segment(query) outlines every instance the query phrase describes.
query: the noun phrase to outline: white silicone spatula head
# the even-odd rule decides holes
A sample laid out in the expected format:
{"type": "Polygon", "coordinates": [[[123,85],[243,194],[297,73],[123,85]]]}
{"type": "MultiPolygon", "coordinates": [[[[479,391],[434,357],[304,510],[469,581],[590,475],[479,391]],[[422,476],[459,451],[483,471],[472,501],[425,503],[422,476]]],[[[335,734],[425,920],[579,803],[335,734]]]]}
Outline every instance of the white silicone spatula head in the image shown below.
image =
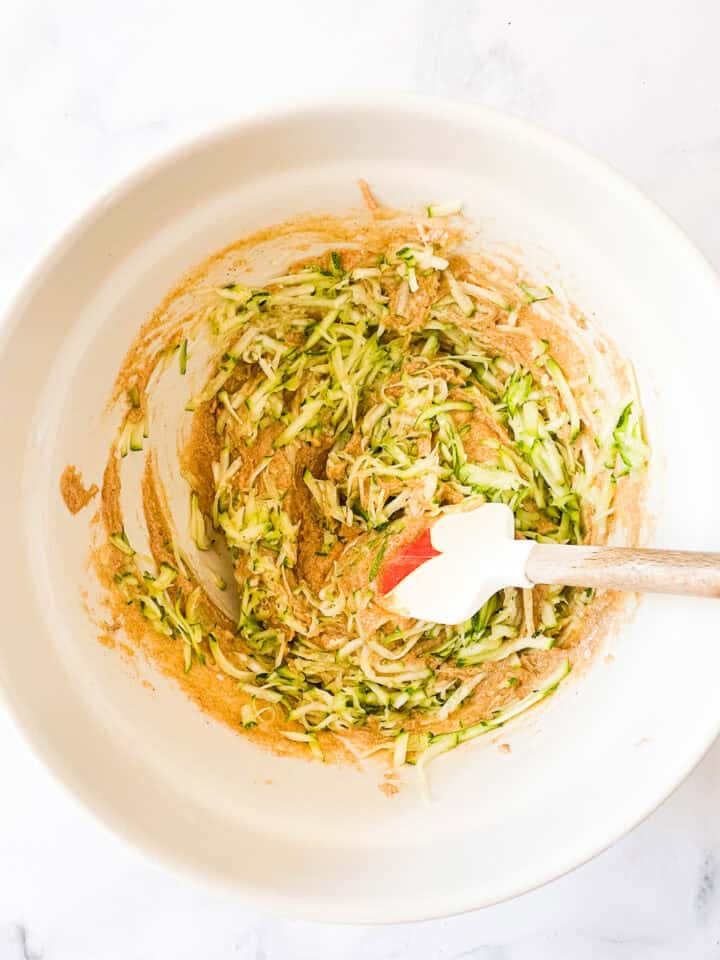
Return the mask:
{"type": "Polygon", "coordinates": [[[526,587],[531,585],[525,574],[525,567],[533,542],[514,539],[514,515],[508,506],[497,503],[487,503],[471,511],[447,514],[432,522],[426,532],[387,558],[379,585],[384,604],[399,614],[443,624],[458,624],[468,619],[499,589],[510,586],[526,587]]]}

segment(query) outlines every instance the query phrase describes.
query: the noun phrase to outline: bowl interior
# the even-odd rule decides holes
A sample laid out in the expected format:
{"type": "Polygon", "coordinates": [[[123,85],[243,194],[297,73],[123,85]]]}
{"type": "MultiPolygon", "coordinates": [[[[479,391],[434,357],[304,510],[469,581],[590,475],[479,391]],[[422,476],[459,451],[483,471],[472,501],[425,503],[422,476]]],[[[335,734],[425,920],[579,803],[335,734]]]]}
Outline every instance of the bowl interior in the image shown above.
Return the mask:
{"type": "Polygon", "coordinates": [[[185,272],[205,256],[255,229],[303,212],[343,212],[358,204],[356,179],[364,176],[380,196],[398,207],[462,197],[466,211],[491,239],[515,241],[552,266],[556,261],[571,293],[635,363],[654,450],[656,543],[681,548],[712,548],[700,478],[712,481],[719,461],[711,425],[720,292],[714,275],[676,228],[622,180],[578,151],[519,122],[467,107],[411,102],[392,105],[344,105],[283,114],[209,137],[145,170],[103,201],[66,236],[29,280],[2,330],[3,370],[0,401],[10,456],[0,477],[6,550],[2,557],[5,627],[0,672],[20,725],[51,766],[101,818],[138,845],[195,874],[230,885],[270,907],[316,919],[391,921],[453,913],[508,897],[554,877],[597,852],[648,813],[695,764],[719,730],[713,678],[720,667],[713,602],[648,597],[586,672],[568,682],[547,705],[494,737],[431,765],[429,801],[412,783],[390,800],[378,788],[380,769],[342,769],[272,757],[201,715],[170,683],[98,643],[84,608],[89,510],[71,518],[60,499],[57,480],[66,463],[76,463],[87,481],[99,482],[111,435],[103,410],[118,363],[140,324],[185,272]]]}

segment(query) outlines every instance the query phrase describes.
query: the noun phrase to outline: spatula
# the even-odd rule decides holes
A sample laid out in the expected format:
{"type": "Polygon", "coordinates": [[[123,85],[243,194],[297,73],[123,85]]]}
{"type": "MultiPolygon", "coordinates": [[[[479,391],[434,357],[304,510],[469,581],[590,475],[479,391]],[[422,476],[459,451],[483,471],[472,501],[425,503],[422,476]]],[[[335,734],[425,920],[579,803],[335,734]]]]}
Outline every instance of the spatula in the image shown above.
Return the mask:
{"type": "Polygon", "coordinates": [[[467,620],[499,589],[510,586],[528,588],[537,584],[560,585],[713,597],[720,597],[720,553],[599,546],[558,545],[515,539],[513,513],[505,504],[487,503],[473,510],[444,515],[430,524],[418,537],[386,554],[377,578],[377,587],[384,604],[400,614],[443,624],[456,624],[467,620]]]}

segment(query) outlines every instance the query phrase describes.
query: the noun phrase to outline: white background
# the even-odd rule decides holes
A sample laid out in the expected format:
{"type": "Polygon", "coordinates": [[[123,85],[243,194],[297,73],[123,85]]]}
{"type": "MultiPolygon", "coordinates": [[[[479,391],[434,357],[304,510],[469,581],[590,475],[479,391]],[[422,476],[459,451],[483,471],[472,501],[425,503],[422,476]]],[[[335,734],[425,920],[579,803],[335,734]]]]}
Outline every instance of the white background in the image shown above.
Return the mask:
{"type": "MultiPolygon", "coordinates": [[[[295,96],[328,96],[344,91],[414,91],[470,98],[521,115],[579,142],[623,171],[675,217],[720,268],[720,5],[713,0],[585,0],[465,0],[333,0],[329,4],[303,0],[205,0],[196,3],[4,0],[0,7],[0,307],[42,248],[103,189],[133,167],[194,132],[295,96]]],[[[475,960],[660,960],[720,957],[720,746],[715,747],[688,781],[654,816],[618,845],[570,876],[511,903],[447,921],[372,929],[301,924],[258,915],[233,898],[217,896],[148,864],[93,822],[51,781],[0,711],[0,960],[186,960],[337,960],[468,958],[475,960]]],[[[22,643],[22,637],[2,637],[2,643],[22,643]]]]}

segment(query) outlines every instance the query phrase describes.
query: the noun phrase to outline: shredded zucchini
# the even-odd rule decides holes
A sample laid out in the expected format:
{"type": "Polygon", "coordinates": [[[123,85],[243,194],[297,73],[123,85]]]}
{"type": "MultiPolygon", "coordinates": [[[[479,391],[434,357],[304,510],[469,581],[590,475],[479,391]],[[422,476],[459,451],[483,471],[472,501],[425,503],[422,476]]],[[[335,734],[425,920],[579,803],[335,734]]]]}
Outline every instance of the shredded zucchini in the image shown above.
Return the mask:
{"type": "MultiPolygon", "coordinates": [[[[358,263],[342,250],[330,251],[317,262],[269,279],[261,290],[234,282],[214,291],[208,316],[220,357],[204,386],[187,399],[188,412],[202,407],[213,416],[220,454],[213,466],[212,508],[204,516],[196,490],[190,493],[189,534],[199,550],[208,551],[216,538],[223,541],[234,562],[240,613],[233,633],[215,623],[210,606],[182,571],[161,562],[154,573],[142,573],[123,530],[109,536],[123,561],[114,581],[123,597],[162,635],[181,643],[185,670],[203,662],[238,685],[238,724],[250,732],[271,716],[289,742],[306,745],[309,756],[323,761],[330,736],[368,730],[395,768],[426,762],[498,727],[551,694],[571,669],[562,641],[592,599],[581,591],[560,587],[525,596],[514,587],[499,591],[467,622],[453,627],[387,618],[371,628],[377,579],[392,540],[419,518],[435,517],[459,504],[503,502],[513,510],[519,535],[544,542],[581,543],[592,523],[603,523],[612,510],[617,482],[647,465],[649,454],[638,400],[629,401],[600,436],[582,395],[545,340],[534,339],[530,358],[521,364],[512,350],[498,353],[489,347],[482,326],[495,324],[511,336],[528,336],[524,324],[533,304],[555,297],[552,290],[457,267],[456,254],[432,243],[408,241],[358,263]],[[323,574],[311,580],[304,573],[310,555],[323,574]],[[477,704],[498,703],[479,719],[477,704]],[[264,456],[245,464],[259,446],[264,456]]],[[[117,442],[120,455],[142,448],[147,429],[137,389],[127,392],[131,410],[117,442]]],[[[426,216],[442,218],[460,212],[460,204],[432,204],[426,216]]],[[[185,374],[191,342],[186,336],[179,345],[180,374],[185,374]]]]}
{"type": "Polygon", "coordinates": [[[209,550],[213,542],[207,533],[206,520],[200,508],[198,492],[191,490],[190,499],[190,518],[189,522],[190,530],[190,535],[197,548],[203,551],[209,550]]]}
{"type": "Polygon", "coordinates": [[[118,450],[123,459],[131,451],[142,451],[144,446],[144,439],[148,437],[147,423],[144,417],[140,420],[134,419],[127,419],[124,424],[119,437],[118,444],[118,450]]]}
{"type": "Polygon", "coordinates": [[[441,217],[448,216],[459,213],[462,208],[462,203],[458,202],[455,203],[449,202],[448,203],[438,204],[432,204],[427,207],[427,213],[428,217],[441,217]]]}
{"type": "Polygon", "coordinates": [[[124,530],[109,536],[109,542],[124,554],[131,557],[135,555],[135,551],[130,544],[124,530]]]}

